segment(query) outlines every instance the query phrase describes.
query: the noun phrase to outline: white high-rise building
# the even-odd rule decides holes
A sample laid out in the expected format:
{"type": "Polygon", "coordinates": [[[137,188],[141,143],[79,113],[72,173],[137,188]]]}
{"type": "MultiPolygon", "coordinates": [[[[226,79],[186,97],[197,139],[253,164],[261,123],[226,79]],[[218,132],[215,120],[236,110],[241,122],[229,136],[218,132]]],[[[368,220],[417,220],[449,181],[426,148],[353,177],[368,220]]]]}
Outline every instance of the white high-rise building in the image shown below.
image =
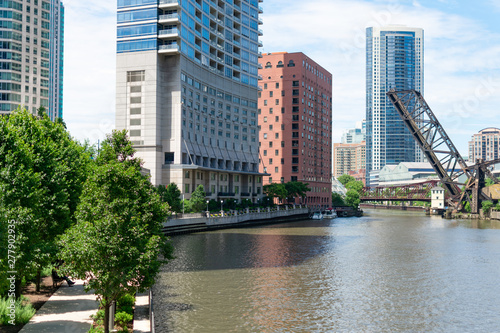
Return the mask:
{"type": "Polygon", "coordinates": [[[414,89],[423,94],[424,86],[424,37],[422,29],[395,25],[393,26],[367,28],[366,71],[366,157],[367,179],[370,179],[369,174],[372,170],[380,170],[387,164],[398,164],[402,162],[421,162],[423,156],[413,137],[404,124],[399,115],[386,95],[389,90],[394,89],[398,91],[414,89]]]}
{"type": "Polygon", "coordinates": [[[259,42],[260,7],[257,0],[212,1],[190,0],[118,0],[116,125],[118,129],[127,129],[139,156],[144,160],[144,167],[150,170],[152,184],[176,183],[187,199],[198,185],[203,185],[209,199],[223,200],[227,198],[256,200],[262,196],[262,176],[259,172],[257,109],[259,42]]]}
{"type": "Polygon", "coordinates": [[[62,118],[64,25],[64,6],[60,0],[10,0],[0,2],[0,47],[2,51],[0,70],[0,114],[6,114],[22,106],[34,113],[42,105],[51,119],[62,118]]]}

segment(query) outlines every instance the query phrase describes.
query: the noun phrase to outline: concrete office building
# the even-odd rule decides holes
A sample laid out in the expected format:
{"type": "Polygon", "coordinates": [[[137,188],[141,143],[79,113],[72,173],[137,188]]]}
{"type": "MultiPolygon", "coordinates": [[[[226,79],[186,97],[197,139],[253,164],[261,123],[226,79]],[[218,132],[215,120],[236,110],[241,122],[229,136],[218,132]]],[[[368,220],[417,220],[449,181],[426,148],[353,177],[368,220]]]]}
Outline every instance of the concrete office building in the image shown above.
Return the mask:
{"type": "Polygon", "coordinates": [[[2,57],[0,69],[0,114],[6,114],[22,106],[34,113],[42,105],[51,119],[62,118],[63,96],[64,14],[64,7],[61,1],[55,0],[30,0],[18,1],[10,0],[0,2],[0,44],[2,49],[2,57]]]}
{"type": "Polygon", "coordinates": [[[118,0],[116,128],[127,129],[139,156],[144,160],[144,167],[150,170],[152,184],[176,183],[187,199],[198,185],[203,185],[209,199],[223,200],[227,198],[258,200],[262,195],[262,176],[259,172],[257,110],[259,39],[260,10],[257,0],[236,0],[232,1],[212,0],[118,0]]]}
{"type": "Polygon", "coordinates": [[[371,27],[366,30],[366,157],[367,180],[371,178],[367,175],[374,170],[380,170],[387,164],[397,164],[401,162],[421,162],[423,157],[419,148],[385,93],[392,89],[399,90],[415,89],[423,94],[424,84],[424,74],[423,70],[424,56],[424,39],[423,30],[419,28],[412,28],[401,26],[387,26],[385,27],[371,27]]]}
{"type": "Polygon", "coordinates": [[[478,159],[482,159],[485,161],[489,161],[494,160],[500,158],[500,129],[496,128],[486,128],[473,135],[471,141],[469,141],[469,161],[474,164],[478,159]]]}
{"type": "MultiPolygon", "coordinates": [[[[308,183],[311,190],[307,195],[307,203],[314,207],[326,207],[330,205],[332,188],[331,181],[332,121],[332,75],[326,70],[303,53],[294,53],[279,52],[265,54],[261,60],[263,65],[259,72],[262,77],[261,84],[263,88],[259,95],[260,155],[262,160],[261,171],[270,174],[264,178],[264,184],[282,182],[299,181],[308,183]]],[[[300,203],[298,197],[295,202],[300,203]]]]}

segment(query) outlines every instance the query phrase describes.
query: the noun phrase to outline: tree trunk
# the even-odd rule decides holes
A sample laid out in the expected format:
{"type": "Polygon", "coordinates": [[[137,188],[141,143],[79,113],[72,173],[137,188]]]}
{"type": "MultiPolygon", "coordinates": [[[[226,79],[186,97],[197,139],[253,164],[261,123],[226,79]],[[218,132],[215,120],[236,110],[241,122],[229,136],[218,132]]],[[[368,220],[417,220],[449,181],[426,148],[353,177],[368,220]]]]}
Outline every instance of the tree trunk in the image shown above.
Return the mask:
{"type": "Polygon", "coordinates": [[[103,303],[105,312],[104,321],[104,333],[109,333],[109,325],[110,309],[110,305],[107,297],[104,297],[104,301],[103,303]]]}
{"type": "Polygon", "coordinates": [[[40,292],[41,278],[41,269],[39,269],[37,270],[36,283],[36,291],[39,292],[40,292]]]}
{"type": "Polygon", "coordinates": [[[18,299],[21,297],[21,289],[22,279],[16,277],[15,284],[15,298],[18,299]]]}

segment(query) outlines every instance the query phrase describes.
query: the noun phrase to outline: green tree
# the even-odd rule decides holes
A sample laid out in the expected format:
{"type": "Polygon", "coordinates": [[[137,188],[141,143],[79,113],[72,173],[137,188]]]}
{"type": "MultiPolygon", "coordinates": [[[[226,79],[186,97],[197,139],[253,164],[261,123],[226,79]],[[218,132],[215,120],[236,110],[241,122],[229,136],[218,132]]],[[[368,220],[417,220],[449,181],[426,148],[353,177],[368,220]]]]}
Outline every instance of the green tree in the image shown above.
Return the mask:
{"type": "Polygon", "coordinates": [[[489,212],[490,210],[494,205],[492,201],[486,200],[481,202],[483,212],[485,215],[486,216],[489,212]]]}
{"type": "Polygon", "coordinates": [[[349,190],[350,189],[352,189],[359,193],[361,192],[364,186],[363,182],[361,181],[352,180],[347,183],[347,184],[343,185],[349,190]]]}
{"type": "Polygon", "coordinates": [[[300,197],[305,198],[307,194],[307,192],[311,189],[307,186],[310,184],[297,181],[293,181],[285,183],[285,188],[287,192],[287,199],[292,200],[290,199],[300,197]]]}
{"type": "Polygon", "coordinates": [[[346,194],[345,201],[346,205],[347,205],[354,208],[354,209],[358,209],[360,202],[360,198],[359,193],[355,190],[351,189],[349,190],[348,190],[346,194]]]}
{"type": "Polygon", "coordinates": [[[157,189],[159,194],[162,201],[168,203],[172,211],[176,213],[180,213],[182,211],[181,192],[177,185],[175,183],[171,183],[166,187],[163,185],[158,185],[157,189]]]}
{"type": "Polygon", "coordinates": [[[334,207],[343,206],[345,205],[344,201],[341,195],[337,193],[333,192],[332,195],[332,204],[334,207]]]}
{"type": "MultiPolygon", "coordinates": [[[[74,215],[85,180],[91,163],[90,156],[86,154],[84,148],[71,138],[61,122],[52,122],[42,110],[37,117],[27,111],[18,109],[6,117],[0,117],[0,204],[1,234],[4,235],[8,223],[16,222],[15,235],[16,241],[11,251],[16,253],[16,268],[11,270],[16,270],[16,296],[20,296],[20,285],[23,278],[37,277],[37,289],[39,290],[41,269],[53,262],[57,249],[55,239],[75,222],[74,215]]],[[[1,262],[5,262],[6,253],[2,252],[1,262]]]]}
{"type": "Polygon", "coordinates": [[[345,185],[352,181],[355,181],[355,178],[349,175],[345,174],[344,174],[340,176],[337,179],[342,185],[347,186],[345,185]]]}
{"type": "Polygon", "coordinates": [[[278,198],[282,201],[285,200],[288,195],[288,193],[284,184],[280,183],[273,183],[268,185],[264,185],[263,190],[266,195],[271,198],[274,203],[274,198],[278,198]]]}
{"type": "Polygon", "coordinates": [[[206,208],[206,194],[203,185],[199,185],[191,195],[191,198],[189,199],[191,210],[194,212],[201,212],[205,210],[206,208]]]}
{"type": "MultiPolygon", "coordinates": [[[[107,163],[96,166],[91,175],[85,183],[79,206],[76,213],[77,223],[62,236],[59,243],[61,248],[60,257],[65,262],[63,271],[77,278],[89,280],[85,290],[92,290],[97,294],[105,309],[105,323],[109,322],[109,305],[123,295],[129,293],[141,292],[153,285],[161,264],[172,257],[172,247],[161,231],[162,223],[169,210],[168,204],[162,202],[148,178],[142,175],[138,167],[141,161],[132,161],[131,155],[119,153],[116,160],[110,158],[107,163]]],[[[102,147],[105,152],[110,147],[102,147]]],[[[109,332],[106,324],[104,332],[109,332]]]]}
{"type": "Polygon", "coordinates": [[[134,158],[135,150],[127,136],[127,130],[113,130],[112,134],[108,134],[102,145],[102,148],[100,149],[98,157],[96,159],[96,164],[101,165],[117,161],[126,164],[135,168],[140,171],[142,162],[139,158],[134,158]]]}

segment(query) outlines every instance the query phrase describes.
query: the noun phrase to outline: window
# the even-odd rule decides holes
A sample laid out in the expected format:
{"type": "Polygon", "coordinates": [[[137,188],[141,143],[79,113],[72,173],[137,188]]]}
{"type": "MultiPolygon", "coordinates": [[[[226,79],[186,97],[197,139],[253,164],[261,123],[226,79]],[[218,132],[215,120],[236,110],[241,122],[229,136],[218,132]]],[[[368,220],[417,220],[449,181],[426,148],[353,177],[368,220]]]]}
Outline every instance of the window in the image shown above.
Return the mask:
{"type": "Polygon", "coordinates": [[[185,184],[185,189],[184,187],[185,192],[184,190],[185,193],[190,193],[189,190],[189,186],[190,188],[189,184],[185,184]]]}
{"type": "Polygon", "coordinates": [[[275,167],[275,173],[278,173],[279,171],[279,167],[275,167]]]}
{"type": "Polygon", "coordinates": [[[272,68],[271,62],[267,62],[265,66],[265,68],[272,68]]]}
{"type": "Polygon", "coordinates": [[[188,179],[190,178],[190,171],[186,171],[185,174],[185,178],[188,179]]]}
{"type": "Polygon", "coordinates": [[[279,90],[279,82],[276,82],[275,86],[277,90],[278,88],[279,90]]]}
{"type": "Polygon", "coordinates": [[[284,67],[284,65],[282,61],[279,61],[277,67],[280,68],[284,67]]]}
{"type": "Polygon", "coordinates": [[[278,156],[279,154],[279,150],[275,150],[275,156],[278,156]]]}
{"type": "Polygon", "coordinates": [[[273,160],[271,157],[269,160],[269,164],[272,165],[273,164],[273,160]]]}

